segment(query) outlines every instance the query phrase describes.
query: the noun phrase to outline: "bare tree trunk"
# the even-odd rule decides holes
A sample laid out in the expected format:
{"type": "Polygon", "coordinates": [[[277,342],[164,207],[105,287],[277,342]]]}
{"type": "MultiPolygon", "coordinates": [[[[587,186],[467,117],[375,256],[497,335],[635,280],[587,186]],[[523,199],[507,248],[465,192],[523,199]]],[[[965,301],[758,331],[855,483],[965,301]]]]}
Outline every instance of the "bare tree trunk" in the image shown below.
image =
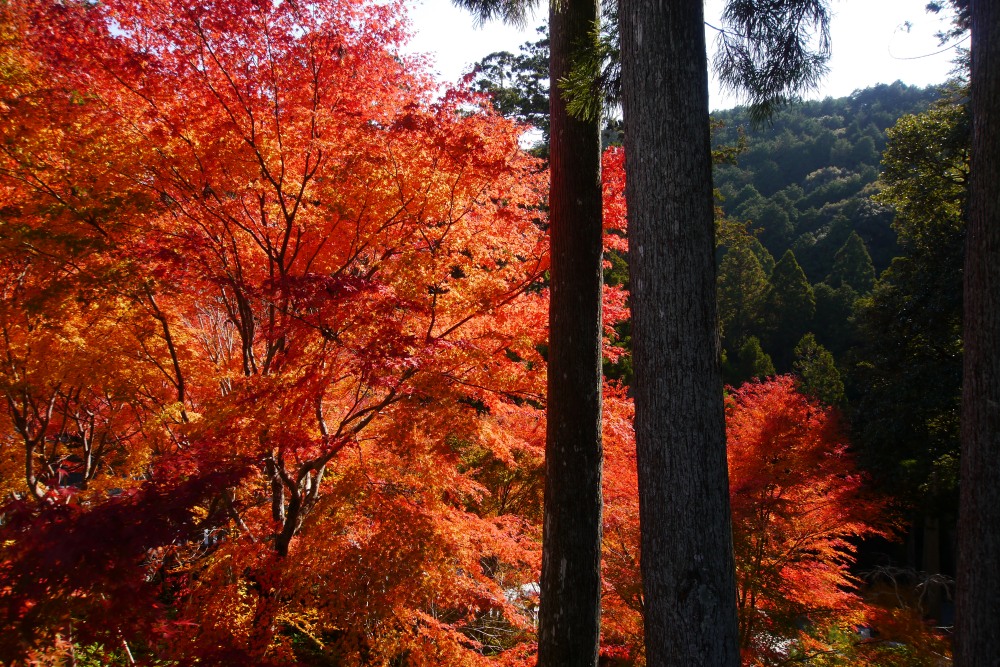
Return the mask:
{"type": "Polygon", "coordinates": [[[574,51],[584,46],[599,16],[596,0],[550,0],[551,83],[550,202],[551,271],[545,499],[538,662],[541,667],[585,667],[597,664],[600,624],[600,561],[602,520],[601,367],[602,228],[599,120],[584,121],[569,117],[557,82],[568,73],[574,51]]]}
{"type": "Polygon", "coordinates": [[[1000,4],[995,0],[971,0],[972,53],[971,78],[971,105],[973,126],[964,291],[964,371],[963,388],[960,516],[959,521],[955,662],[959,667],[1000,665],[1000,122],[1000,4]]]}
{"type": "Polygon", "coordinates": [[[622,50],[629,255],[630,260],[636,442],[638,464],[646,658],[649,666],[739,666],[738,633],[715,286],[713,201],[708,109],[708,88],[702,3],[688,0],[623,0],[620,11],[622,50]]]}

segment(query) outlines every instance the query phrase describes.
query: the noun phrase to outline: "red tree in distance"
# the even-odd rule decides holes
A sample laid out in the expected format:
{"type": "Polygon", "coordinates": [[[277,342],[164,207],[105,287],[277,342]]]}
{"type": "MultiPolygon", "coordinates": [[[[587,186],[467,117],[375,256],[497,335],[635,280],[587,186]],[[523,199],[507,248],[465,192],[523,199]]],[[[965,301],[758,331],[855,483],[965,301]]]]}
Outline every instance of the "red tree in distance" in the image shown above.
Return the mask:
{"type": "Polygon", "coordinates": [[[854,590],[856,583],[849,570],[855,549],[852,538],[887,534],[886,503],[867,494],[835,409],[824,406],[798,392],[793,376],[782,376],[766,382],[746,384],[730,394],[727,406],[727,449],[731,482],[741,647],[744,656],[766,657],[780,647],[780,638],[802,637],[797,625],[804,619],[818,627],[831,626],[851,627],[864,621],[864,606],[854,590]]]}
{"type": "MultiPolygon", "coordinates": [[[[856,469],[836,412],[798,393],[793,376],[782,376],[766,382],[747,384],[729,394],[726,416],[741,647],[744,664],[772,664],[788,657],[789,647],[798,646],[807,651],[821,651],[825,648],[819,639],[827,628],[852,628],[868,619],[867,606],[854,590],[857,583],[849,571],[855,548],[851,538],[888,534],[885,501],[872,498],[863,487],[863,478],[856,469]]],[[[605,526],[606,642],[620,653],[638,659],[642,649],[642,597],[638,579],[639,543],[634,451],[630,423],[632,406],[621,390],[610,388],[606,394],[605,439],[608,454],[605,490],[608,508],[605,526]]]]}

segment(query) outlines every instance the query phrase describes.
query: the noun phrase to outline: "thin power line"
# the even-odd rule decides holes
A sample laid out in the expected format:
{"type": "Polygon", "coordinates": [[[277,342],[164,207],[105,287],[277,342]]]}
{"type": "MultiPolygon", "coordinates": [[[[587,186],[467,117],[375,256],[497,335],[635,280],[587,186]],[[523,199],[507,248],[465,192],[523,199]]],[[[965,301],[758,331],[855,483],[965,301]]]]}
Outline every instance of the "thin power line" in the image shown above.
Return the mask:
{"type": "Polygon", "coordinates": [[[916,56],[904,57],[893,55],[891,45],[886,48],[888,53],[894,60],[916,60],[939,55],[951,50],[958,48],[960,45],[969,40],[970,36],[966,35],[965,37],[954,43],[934,52],[916,56]]]}

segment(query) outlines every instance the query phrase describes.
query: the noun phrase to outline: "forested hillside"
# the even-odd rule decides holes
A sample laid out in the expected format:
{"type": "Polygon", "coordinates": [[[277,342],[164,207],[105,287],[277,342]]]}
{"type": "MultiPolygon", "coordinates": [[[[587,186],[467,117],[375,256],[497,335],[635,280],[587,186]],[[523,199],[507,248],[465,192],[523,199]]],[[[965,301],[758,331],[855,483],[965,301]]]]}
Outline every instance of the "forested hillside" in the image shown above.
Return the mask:
{"type": "Polygon", "coordinates": [[[738,147],[734,158],[716,166],[715,181],[726,226],[720,236],[722,247],[719,268],[721,318],[729,368],[729,380],[736,384],[754,374],[758,345],[749,339],[758,339],[780,373],[791,370],[796,344],[809,332],[839,359],[857,342],[851,319],[854,301],[871,291],[876,277],[900,252],[892,207],[873,198],[889,128],[902,116],[923,111],[940,95],[939,90],[910,87],[897,83],[860,91],[846,98],[797,103],[779,111],[768,125],[754,127],[743,108],[717,113],[716,145],[738,147]]]}
{"type": "Polygon", "coordinates": [[[882,271],[899,251],[889,225],[893,219],[888,207],[876,205],[870,200],[886,141],[886,132],[901,116],[921,112],[940,95],[936,88],[920,89],[897,82],[855,92],[849,97],[796,103],[779,111],[767,125],[753,127],[744,108],[712,114],[720,124],[715,134],[716,145],[736,145],[745,139],[746,147],[733,164],[718,164],[714,180],[723,200],[722,207],[729,218],[751,221],[750,227],[773,257],[779,258],[790,248],[811,283],[824,281],[833,269],[835,254],[855,231],[863,239],[877,272],[882,271]]]}
{"type": "Polygon", "coordinates": [[[964,89],[958,84],[945,89],[917,89],[897,83],[856,92],[851,97],[795,104],[776,114],[771,125],[753,128],[739,109],[718,114],[717,144],[743,146],[733,162],[716,165],[716,184],[723,213],[719,270],[719,301],[727,380],[734,385],[755,377],[793,371],[808,391],[845,409],[861,459],[879,487],[892,493],[909,519],[908,548],[895,551],[895,563],[931,573],[954,572],[953,529],[956,512],[959,409],[962,359],[961,328],[963,219],[969,141],[964,89]]]}

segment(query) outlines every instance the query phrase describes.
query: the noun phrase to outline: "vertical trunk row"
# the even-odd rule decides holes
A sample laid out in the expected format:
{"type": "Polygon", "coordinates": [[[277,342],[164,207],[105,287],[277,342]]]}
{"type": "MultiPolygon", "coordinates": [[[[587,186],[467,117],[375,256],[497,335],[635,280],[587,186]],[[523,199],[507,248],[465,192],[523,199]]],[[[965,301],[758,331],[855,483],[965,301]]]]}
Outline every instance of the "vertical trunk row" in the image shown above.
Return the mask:
{"type": "Polygon", "coordinates": [[[995,0],[971,0],[972,42],[971,95],[973,129],[964,288],[964,374],[963,385],[961,487],[959,531],[955,664],[961,667],[1000,664],[1000,122],[1000,4],[995,0]]]}
{"type": "Polygon", "coordinates": [[[702,3],[689,0],[622,0],[621,28],[631,290],[635,409],[647,663],[652,667],[679,665],[721,667],[738,665],[736,598],[728,490],[722,386],[716,310],[713,201],[708,110],[708,87],[702,3]]]}
{"type": "Polygon", "coordinates": [[[540,667],[586,667],[597,663],[600,624],[601,478],[601,344],[602,230],[599,120],[583,121],[569,116],[558,82],[569,73],[573,53],[585,45],[599,16],[596,0],[550,0],[551,85],[550,208],[551,261],[545,502],[538,660],[540,667]]]}

